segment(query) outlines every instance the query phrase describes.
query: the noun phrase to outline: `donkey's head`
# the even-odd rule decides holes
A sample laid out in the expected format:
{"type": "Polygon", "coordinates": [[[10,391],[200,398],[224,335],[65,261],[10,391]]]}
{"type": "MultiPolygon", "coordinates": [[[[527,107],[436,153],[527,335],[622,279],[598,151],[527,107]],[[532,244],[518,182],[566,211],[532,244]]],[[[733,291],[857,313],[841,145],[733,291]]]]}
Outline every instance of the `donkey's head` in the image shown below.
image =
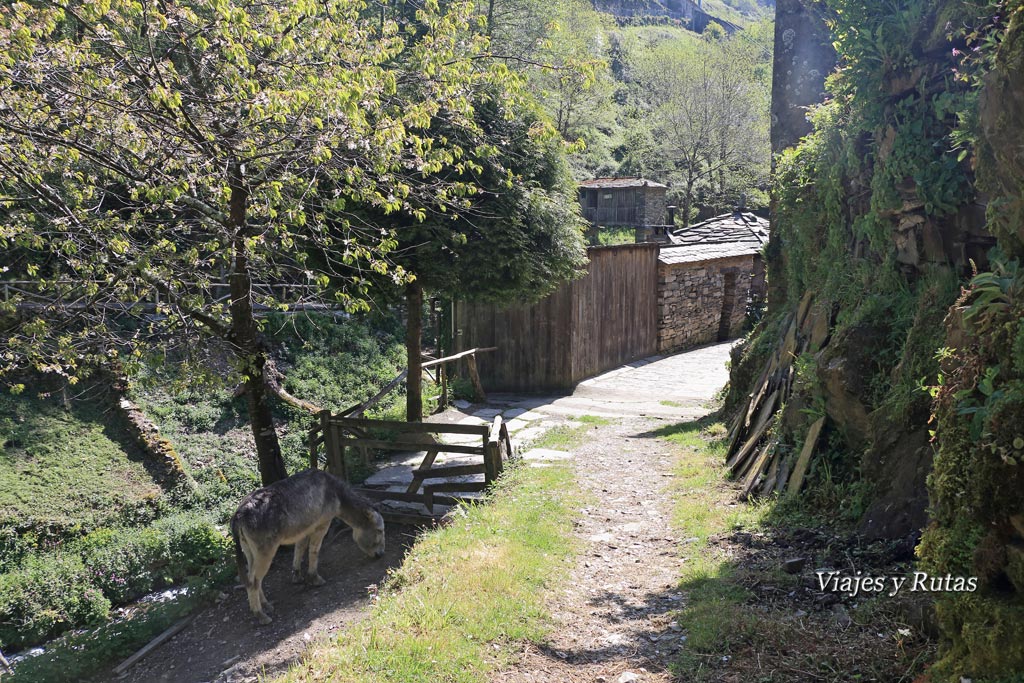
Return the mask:
{"type": "Polygon", "coordinates": [[[353,538],[360,549],[370,557],[379,558],[383,556],[385,549],[384,521],[379,512],[371,507],[361,510],[359,523],[353,526],[353,538]]]}

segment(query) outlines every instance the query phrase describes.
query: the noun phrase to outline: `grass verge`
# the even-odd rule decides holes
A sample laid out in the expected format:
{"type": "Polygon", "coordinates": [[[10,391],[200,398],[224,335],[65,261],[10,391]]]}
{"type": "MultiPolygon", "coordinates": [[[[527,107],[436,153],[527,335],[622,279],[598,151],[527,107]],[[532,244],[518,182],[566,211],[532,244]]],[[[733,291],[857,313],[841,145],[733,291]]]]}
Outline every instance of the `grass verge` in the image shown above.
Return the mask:
{"type": "Polygon", "coordinates": [[[720,423],[687,422],[660,430],[659,436],[679,447],[675,481],[676,499],[673,523],[684,542],[686,561],[679,584],[687,600],[675,619],[687,637],[672,670],[678,679],[695,682],[728,681],[787,683],[807,681],[912,681],[934,653],[934,642],[924,633],[928,627],[911,616],[923,607],[910,595],[853,598],[820,590],[814,567],[855,567],[868,575],[902,574],[909,565],[899,562],[890,544],[872,543],[814,521],[810,515],[778,514],[776,499],[755,503],[739,503],[737,487],[725,478],[725,428],[720,423]],[[783,562],[794,557],[804,558],[806,566],[792,574],[782,571],[783,562]]]}
{"type": "Polygon", "coordinates": [[[278,680],[284,682],[312,681],[398,683],[426,682],[475,683],[486,680],[486,673],[509,657],[508,642],[541,640],[548,626],[541,601],[547,587],[562,576],[573,552],[572,527],[576,487],[569,467],[532,468],[517,466],[508,468],[485,504],[470,506],[448,526],[429,531],[420,538],[403,563],[384,586],[370,616],[329,645],[318,648],[278,680]]]}
{"type": "Polygon", "coordinates": [[[611,424],[612,420],[603,417],[588,415],[583,415],[573,419],[570,423],[558,425],[549,429],[528,444],[528,448],[538,448],[569,451],[583,444],[589,431],[598,427],[611,424]]]}

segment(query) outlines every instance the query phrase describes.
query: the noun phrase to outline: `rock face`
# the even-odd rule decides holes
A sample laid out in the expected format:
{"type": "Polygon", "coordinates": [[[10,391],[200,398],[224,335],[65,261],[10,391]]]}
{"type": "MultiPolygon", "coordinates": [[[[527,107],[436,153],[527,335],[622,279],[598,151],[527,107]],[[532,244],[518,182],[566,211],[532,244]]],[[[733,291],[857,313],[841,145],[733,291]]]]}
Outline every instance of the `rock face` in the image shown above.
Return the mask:
{"type": "Polygon", "coordinates": [[[821,102],[825,97],[824,80],[836,64],[836,55],[823,17],[827,11],[823,3],[812,0],[779,0],[776,4],[773,76],[771,114],[771,147],[774,154],[793,145],[812,130],[806,116],[806,107],[821,102]]]}

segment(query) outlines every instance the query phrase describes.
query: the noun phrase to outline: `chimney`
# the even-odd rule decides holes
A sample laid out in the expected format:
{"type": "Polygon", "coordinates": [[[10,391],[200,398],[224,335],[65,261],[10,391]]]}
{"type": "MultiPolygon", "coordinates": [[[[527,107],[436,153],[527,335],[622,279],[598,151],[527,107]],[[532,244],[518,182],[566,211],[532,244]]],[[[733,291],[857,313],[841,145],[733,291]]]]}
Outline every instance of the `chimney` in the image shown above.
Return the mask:
{"type": "Polygon", "coordinates": [[[671,230],[675,225],[675,216],[677,208],[674,204],[667,206],[668,216],[668,225],[671,230]]]}

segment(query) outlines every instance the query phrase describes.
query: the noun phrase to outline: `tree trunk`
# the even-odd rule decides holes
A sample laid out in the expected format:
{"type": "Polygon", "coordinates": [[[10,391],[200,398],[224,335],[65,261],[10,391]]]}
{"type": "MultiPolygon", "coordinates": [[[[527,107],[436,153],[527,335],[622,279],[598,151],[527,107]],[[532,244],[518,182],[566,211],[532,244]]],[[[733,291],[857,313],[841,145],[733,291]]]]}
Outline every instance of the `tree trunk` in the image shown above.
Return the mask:
{"type": "Polygon", "coordinates": [[[487,15],[486,22],[486,37],[491,38],[493,34],[493,16],[494,10],[495,0],[489,0],[488,5],[487,15]]]}
{"type": "Polygon", "coordinates": [[[233,249],[234,267],[230,279],[231,340],[236,356],[241,361],[250,423],[255,442],[262,484],[265,486],[288,477],[275,428],[263,376],[267,356],[261,340],[252,305],[252,287],[246,242],[246,208],[248,195],[240,167],[235,163],[230,170],[231,192],[229,202],[229,220],[235,232],[233,249]]]}
{"type": "Polygon", "coordinates": [[[422,314],[423,292],[419,281],[415,280],[406,285],[407,317],[406,344],[408,373],[407,378],[407,422],[422,422],[422,392],[421,388],[422,368],[421,348],[422,326],[422,314]]]}

